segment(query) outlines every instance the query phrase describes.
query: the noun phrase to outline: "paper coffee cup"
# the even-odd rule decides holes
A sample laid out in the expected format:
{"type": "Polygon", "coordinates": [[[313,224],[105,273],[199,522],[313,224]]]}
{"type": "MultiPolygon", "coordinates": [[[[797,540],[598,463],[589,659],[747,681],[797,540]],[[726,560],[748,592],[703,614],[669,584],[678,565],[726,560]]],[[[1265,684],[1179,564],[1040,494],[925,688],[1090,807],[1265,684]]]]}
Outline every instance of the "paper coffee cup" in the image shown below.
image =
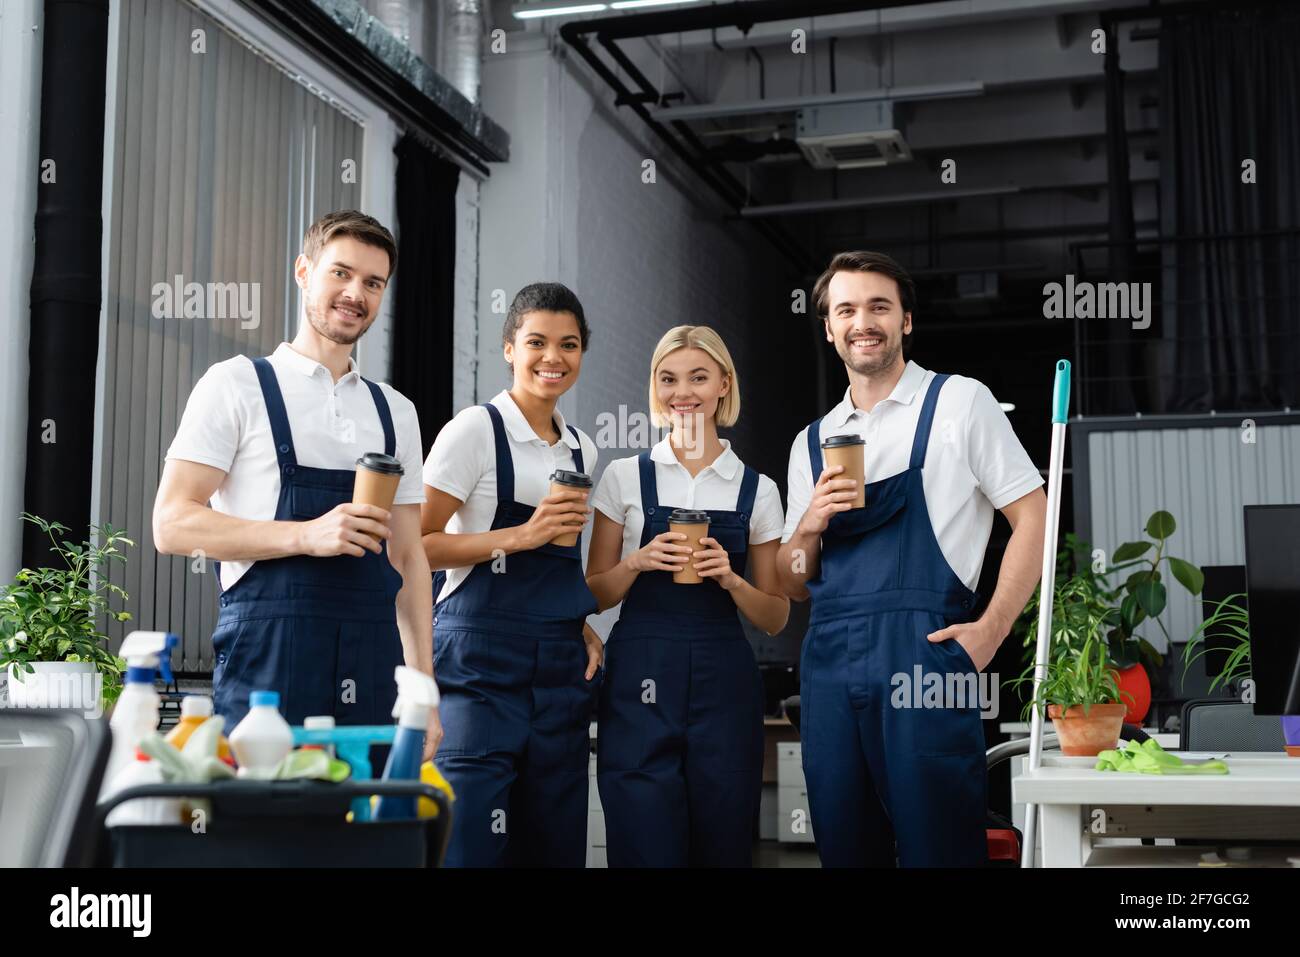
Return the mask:
{"type": "MultiPolygon", "coordinates": [[[[675,543],[688,546],[695,551],[705,550],[701,540],[709,534],[710,517],[707,511],[679,509],[674,509],[669,516],[669,530],[687,535],[686,541],[675,543]]],[[[695,584],[703,581],[691,564],[694,558],[693,553],[686,565],[673,573],[674,584],[695,584]]]]}
{"type": "Polygon", "coordinates": [[[828,437],[821,446],[826,467],[842,466],[844,471],[834,478],[839,479],[854,479],[857,483],[856,495],[853,504],[854,509],[865,507],[865,440],[859,435],[838,435],[828,437]]]}
{"type": "Polygon", "coordinates": [[[404,473],[404,468],[397,459],[382,453],[367,452],[357,460],[355,473],[353,503],[373,505],[386,511],[391,511],[397,488],[404,473]]]}
{"type": "MultiPolygon", "coordinates": [[[[593,485],[593,481],[589,475],[579,472],[563,470],[558,470],[550,476],[551,485],[549,494],[554,495],[562,492],[575,490],[590,491],[593,485]]],[[[559,535],[551,540],[550,544],[562,546],[572,546],[577,543],[580,531],[573,531],[559,535]]]]}

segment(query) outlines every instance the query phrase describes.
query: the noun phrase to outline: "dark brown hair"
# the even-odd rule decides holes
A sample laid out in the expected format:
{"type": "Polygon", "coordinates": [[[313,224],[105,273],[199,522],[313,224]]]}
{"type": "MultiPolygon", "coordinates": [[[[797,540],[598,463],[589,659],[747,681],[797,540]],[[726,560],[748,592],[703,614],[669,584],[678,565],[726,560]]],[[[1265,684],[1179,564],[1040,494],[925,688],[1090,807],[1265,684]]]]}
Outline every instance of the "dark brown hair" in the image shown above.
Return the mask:
{"type": "MultiPolygon", "coordinates": [[[[892,258],[880,252],[858,250],[838,253],[834,256],[826,269],[817,279],[813,288],[814,308],[819,319],[826,320],[829,314],[829,283],[835,274],[842,271],[877,272],[892,278],[898,286],[901,308],[904,313],[913,313],[916,305],[916,293],[914,283],[907,271],[892,258]]],[[[912,333],[903,335],[902,344],[905,358],[910,348],[912,333]]]]}
{"type": "Polygon", "coordinates": [[[503,343],[513,342],[525,315],[534,311],[570,312],[577,322],[582,352],[587,351],[590,338],[590,331],[581,302],[571,290],[562,284],[551,282],[537,282],[524,287],[514,297],[503,325],[502,336],[503,343]]]}
{"type": "Polygon", "coordinates": [[[333,240],[341,236],[347,236],[365,244],[376,247],[386,252],[390,262],[389,279],[395,271],[397,262],[397,247],[393,236],[389,230],[373,218],[355,210],[340,210],[323,215],[308,227],[303,239],[303,252],[315,265],[322,250],[333,240]]]}

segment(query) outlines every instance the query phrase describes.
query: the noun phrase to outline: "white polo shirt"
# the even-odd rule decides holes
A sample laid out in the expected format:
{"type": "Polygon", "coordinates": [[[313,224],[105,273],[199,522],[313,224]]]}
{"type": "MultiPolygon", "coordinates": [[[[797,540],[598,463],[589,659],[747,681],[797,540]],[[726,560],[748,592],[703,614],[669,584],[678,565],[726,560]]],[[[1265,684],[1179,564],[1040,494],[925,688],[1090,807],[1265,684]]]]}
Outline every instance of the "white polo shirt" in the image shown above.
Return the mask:
{"type": "MultiPolygon", "coordinates": [[[[651,448],[659,504],[678,508],[735,511],[744,474],[743,464],[726,439],[720,440],[725,450],[693,478],[676,456],[667,437],[651,448]]],[[[622,560],[639,548],[644,525],[638,456],[630,456],[611,462],[606,468],[593,499],[593,506],[611,520],[623,526],[622,560]]],[[[784,520],[778,488],[770,478],[760,473],[754,506],[749,522],[749,543],[755,545],[778,539],[781,534],[784,520]]]]}
{"type": "MultiPolygon", "coordinates": [[[[490,531],[497,504],[497,477],[494,435],[489,411],[476,404],[461,411],[441,429],[424,464],[423,482],[464,502],[448,522],[444,531],[455,534],[472,534],[490,531]]],[[[579,446],[557,407],[554,417],[561,439],[553,445],[537,435],[508,392],[504,390],[489,400],[501,413],[513,461],[515,501],[535,507],[550,493],[549,476],[558,469],[575,470],[573,450],[579,446]]],[[[593,476],[597,459],[597,448],[589,436],[579,430],[584,473],[593,476]]],[[[467,577],[473,566],[447,569],[447,579],[437,601],[449,594],[467,577]]]]}
{"type": "MultiPolygon", "coordinates": [[[[227,474],[209,502],[214,510],[248,520],[274,520],[281,486],[278,462],[267,409],[253,363],[246,356],[237,356],[211,366],[193,388],[165,460],[186,460],[220,469],[227,474]]],[[[374,398],[350,359],[350,370],[335,383],[329,369],[282,342],[269,358],[282,394],[298,463],[307,467],[353,471],[357,459],[366,452],[384,451],[384,434],[374,398]]],[[[425,500],[419,477],[422,446],[416,410],[409,400],[390,386],[380,383],[392,416],[395,435],[395,455],[406,469],[394,499],[395,504],[419,504],[425,500]]],[[[222,561],[220,565],[222,589],[229,590],[254,562],[222,561]]]]}
{"type": "MultiPolygon", "coordinates": [[[[940,549],[958,578],[974,591],[977,586],[995,512],[1041,486],[1044,480],[1018,440],[1007,417],[988,388],[975,379],[952,374],[939,393],[923,471],[923,484],[927,509],[940,549]]],[[[928,387],[935,375],[909,360],[895,389],[869,413],[853,407],[850,389],[821,422],[821,441],[835,434],[857,434],[865,439],[865,478],[869,484],[905,471],[909,465],[913,438],[928,387]]],[[[789,541],[808,507],[815,479],[811,476],[806,426],[792,442],[789,461],[787,509],[783,541],[789,541]]]]}

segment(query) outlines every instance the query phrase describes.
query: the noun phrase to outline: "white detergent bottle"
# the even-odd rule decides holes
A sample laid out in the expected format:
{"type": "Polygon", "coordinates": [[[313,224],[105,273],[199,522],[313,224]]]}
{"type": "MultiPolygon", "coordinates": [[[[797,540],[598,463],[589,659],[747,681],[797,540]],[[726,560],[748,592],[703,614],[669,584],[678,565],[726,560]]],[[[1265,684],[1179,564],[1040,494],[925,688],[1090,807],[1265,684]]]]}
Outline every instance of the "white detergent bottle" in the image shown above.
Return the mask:
{"type": "Polygon", "coordinates": [[[133,762],[140,742],[147,734],[158,730],[161,700],[154,686],[155,673],[160,672],[167,683],[173,679],[170,667],[171,649],[180,641],[177,635],[161,632],[132,631],[124,640],[119,653],[128,663],[124,689],[115,705],[110,721],[112,747],[100,794],[101,800],[114,790],[116,776],[133,762]]]}
{"type": "Polygon", "coordinates": [[[291,728],[279,712],[280,697],[277,691],[253,691],[250,695],[250,711],[229,735],[230,744],[239,765],[238,776],[243,777],[269,779],[283,758],[292,750],[293,740],[291,728]]]}
{"type": "MultiPolygon", "coordinates": [[[[104,826],[111,827],[126,825],[161,825],[182,823],[180,798],[158,798],[131,799],[115,807],[107,816],[104,826]]],[[[134,759],[116,775],[112,783],[111,790],[115,794],[134,786],[166,783],[159,762],[151,759],[142,751],[137,751],[134,759]]]]}

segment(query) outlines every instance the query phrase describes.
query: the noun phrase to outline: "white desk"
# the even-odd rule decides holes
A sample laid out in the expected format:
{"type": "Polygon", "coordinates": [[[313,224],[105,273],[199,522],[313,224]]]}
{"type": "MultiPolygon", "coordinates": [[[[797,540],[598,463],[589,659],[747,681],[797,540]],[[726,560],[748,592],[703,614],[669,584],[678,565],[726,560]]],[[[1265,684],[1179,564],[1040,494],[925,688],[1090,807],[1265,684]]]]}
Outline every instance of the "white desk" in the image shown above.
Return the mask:
{"type": "MultiPolygon", "coordinates": [[[[1031,730],[1029,722],[1003,722],[998,725],[998,731],[1008,735],[1009,741],[1028,738],[1031,730]]],[[[1161,732],[1154,728],[1145,728],[1146,733],[1155,739],[1165,749],[1170,751],[1178,749],[1180,738],[1178,732],[1161,732]]],[[[1013,824],[1023,833],[1025,828],[1025,803],[1013,800],[1011,807],[1013,824]]],[[[1027,756],[1017,755],[1009,760],[1010,774],[1013,779],[1022,773],[1027,764],[1027,756]]],[[[1036,865],[1041,863],[1041,838],[1036,841],[1035,855],[1036,865]]],[[[1049,720],[1044,723],[1044,733],[1054,733],[1054,725],[1049,720]]]]}
{"type": "MultiPolygon", "coordinates": [[[[1038,804],[1043,865],[1047,867],[1078,867],[1088,865],[1094,839],[1153,837],[1172,838],[1208,838],[1244,844],[1263,839],[1300,841],[1300,761],[1281,752],[1227,754],[1224,759],[1230,770],[1226,775],[1167,776],[1094,770],[1096,758],[1064,756],[1047,752],[1037,772],[1023,771],[1012,779],[1013,801],[1038,804]]],[[[1146,848],[1153,858],[1169,848],[1146,848]]]]}

